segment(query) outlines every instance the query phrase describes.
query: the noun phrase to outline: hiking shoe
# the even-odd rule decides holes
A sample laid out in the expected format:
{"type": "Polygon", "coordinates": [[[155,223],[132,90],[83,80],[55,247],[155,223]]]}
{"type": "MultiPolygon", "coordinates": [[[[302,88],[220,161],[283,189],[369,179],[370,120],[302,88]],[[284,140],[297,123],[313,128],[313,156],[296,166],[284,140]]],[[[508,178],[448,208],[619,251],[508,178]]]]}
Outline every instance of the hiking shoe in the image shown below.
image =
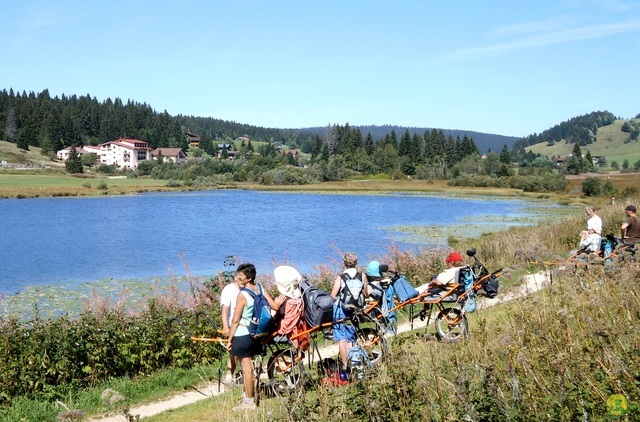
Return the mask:
{"type": "Polygon", "coordinates": [[[257,405],[253,402],[249,403],[244,401],[239,405],[232,408],[233,412],[253,411],[257,411],[257,405]]]}

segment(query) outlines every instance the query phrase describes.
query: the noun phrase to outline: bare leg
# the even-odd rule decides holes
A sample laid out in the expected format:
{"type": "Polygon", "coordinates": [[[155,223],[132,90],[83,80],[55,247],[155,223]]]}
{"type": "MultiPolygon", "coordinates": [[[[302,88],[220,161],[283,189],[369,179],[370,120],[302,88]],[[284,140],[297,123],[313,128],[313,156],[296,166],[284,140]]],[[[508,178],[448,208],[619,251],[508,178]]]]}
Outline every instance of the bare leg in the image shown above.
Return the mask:
{"type": "Polygon", "coordinates": [[[243,371],[244,384],[245,396],[247,398],[254,398],[254,386],[253,363],[253,359],[250,357],[242,357],[241,360],[241,364],[243,371]]]}
{"type": "Polygon", "coordinates": [[[342,366],[346,368],[347,364],[347,359],[348,351],[352,346],[353,348],[353,343],[346,340],[340,340],[339,343],[339,354],[342,361],[342,366]]]}

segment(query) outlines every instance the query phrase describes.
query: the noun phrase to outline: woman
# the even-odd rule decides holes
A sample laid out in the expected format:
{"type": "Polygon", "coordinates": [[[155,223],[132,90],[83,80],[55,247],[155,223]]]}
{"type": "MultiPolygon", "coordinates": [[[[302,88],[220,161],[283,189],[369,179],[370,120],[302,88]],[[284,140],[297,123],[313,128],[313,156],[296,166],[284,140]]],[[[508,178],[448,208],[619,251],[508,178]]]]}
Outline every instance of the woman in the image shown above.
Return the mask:
{"type": "Polygon", "coordinates": [[[233,408],[234,412],[249,410],[257,411],[257,405],[254,398],[254,382],[253,357],[262,352],[263,345],[259,341],[255,341],[249,334],[248,328],[253,312],[253,306],[254,300],[251,294],[244,290],[249,289],[257,294],[261,293],[266,297],[270,307],[277,311],[284,301],[284,296],[280,295],[273,301],[267,290],[255,283],[256,271],[254,264],[241,264],[237,269],[234,278],[240,289],[236,302],[236,305],[229,333],[229,341],[227,348],[236,361],[240,361],[243,372],[245,396],[241,404],[233,408]]]}

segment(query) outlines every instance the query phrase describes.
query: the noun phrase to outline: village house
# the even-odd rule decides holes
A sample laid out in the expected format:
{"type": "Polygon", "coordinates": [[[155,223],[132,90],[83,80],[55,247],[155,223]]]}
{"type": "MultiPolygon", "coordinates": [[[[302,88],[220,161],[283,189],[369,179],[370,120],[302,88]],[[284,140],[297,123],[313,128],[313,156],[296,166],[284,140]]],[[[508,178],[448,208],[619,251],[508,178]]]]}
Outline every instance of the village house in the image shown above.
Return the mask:
{"type": "Polygon", "coordinates": [[[217,151],[216,156],[221,159],[222,155],[223,149],[226,149],[227,153],[227,157],[231,159],[236,157],[236,152],[233,145],[234,144],[226,144],[218,143],[217,146],[217,151]]]}
{"type": "Polygon", "coordinates": [[[122,169],[131,169],[135,170],[140,162],[151,158],[151,149],[145,141],[121,138],[114,141],[107,142],[99,145],[100,149],[100,163],[106,165],[115,165],[122,169]]]}
{"type": "Polygon", "coordinates": [[[201,144],[201,140],[199,136],[189,132],[185,132],[185,134],[187,138],[189,143],[189,147],[197,147],[199,148],[201,144]]]}
{"type": "MultiPolygon", "coordinates": [[[[97,146],[87,146],[80,147],[75,147],[76,152],[79,158],[86,154],[91,153],[95,153],[99,158],[100,154],[100,148],[97,146]]],[[[63,149],[58,151],[57,151],[56,155],[59,160],[63,161],[67,161],[71,152],[71,147],[67,147],[63,149]]]]}
{"type": "Polygon", "coordinates": [[[286,155],[291,154],[294,158],[299,156],[300,154],[299,150],[291,148],[285,151],[283,149],[283,154],[286,155]]]}
{"type": "Polygon", "coordinates": [[[160,154],[165,162],[170,161],[174,163],[183,163],[186,161],[187,157],[182,148],[157,148],[151,152],[152,159],[157,160],[160,154]]]}

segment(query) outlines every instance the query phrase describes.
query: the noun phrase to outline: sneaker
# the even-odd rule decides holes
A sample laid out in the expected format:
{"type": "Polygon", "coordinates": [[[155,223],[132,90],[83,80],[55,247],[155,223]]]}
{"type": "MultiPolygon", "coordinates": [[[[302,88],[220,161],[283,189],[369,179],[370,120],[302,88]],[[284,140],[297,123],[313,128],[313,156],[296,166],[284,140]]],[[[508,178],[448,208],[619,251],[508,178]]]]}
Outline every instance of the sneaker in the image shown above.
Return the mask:
{"type": "Polygon", "coordinates": [[[233,407],[232,411],[236,412],[251,411],[255,411],[257,410],[257,406],[254,401],[250,403],[243,401],[242,403],[237,406],[233,407]]]}

